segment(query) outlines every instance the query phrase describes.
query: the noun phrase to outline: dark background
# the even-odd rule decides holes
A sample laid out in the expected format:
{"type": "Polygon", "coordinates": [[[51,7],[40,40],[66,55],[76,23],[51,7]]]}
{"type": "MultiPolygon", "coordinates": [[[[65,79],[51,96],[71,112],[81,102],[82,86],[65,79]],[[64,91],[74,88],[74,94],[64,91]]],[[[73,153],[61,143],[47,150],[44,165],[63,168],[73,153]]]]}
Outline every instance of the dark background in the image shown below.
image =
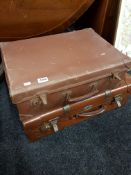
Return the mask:
{"type": "Polygon", "coordinates": [[[5,81],[0,83],[0,175],[131,175],[131,99],[127,105],[122,108],[105,114],[90,120],[86,121],[74,126],[68,128],[53,135],[32,143],[29,142],[23,131],[22,124],[21,126],[16,108],[12,105],[8,95],[7,87],[6,86],[5,81]]]}

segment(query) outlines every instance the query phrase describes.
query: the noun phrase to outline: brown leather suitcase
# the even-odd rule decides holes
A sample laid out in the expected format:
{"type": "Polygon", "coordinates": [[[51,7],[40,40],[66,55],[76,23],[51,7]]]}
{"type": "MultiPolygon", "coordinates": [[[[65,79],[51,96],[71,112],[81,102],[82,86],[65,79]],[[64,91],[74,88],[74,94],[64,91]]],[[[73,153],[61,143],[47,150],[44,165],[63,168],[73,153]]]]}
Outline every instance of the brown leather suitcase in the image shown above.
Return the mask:
{"type": "Polygon", "coordinates": [[[46,136],[65,128],[66,127],[80,122],[88,118],[122,106],[127,102],[128,94],[131,93],[131,80],[129,75],[127,79],[126,73],[131,67],[131,59],[124,55],[103,39],[91,29],[85,29],[83,30],[49,36],[2,44],[2,53],[9,90],[13,103],[17,105],[19,112],[20,118],[23,124],[26,133],[30,140],[35,140],[43,136],[46,136]]]}
{"type": "Polygon", "coordinates": [[[0,3],[0,41],[6,41],[20,39],[33,37],[41,35],[49,34],[54,33],[58,33],[63,31],[78,19],[91,5],[94,1],[95,0],[76,0],[74,1],[68,0],[18,0],[1,0],[0,3]]]}

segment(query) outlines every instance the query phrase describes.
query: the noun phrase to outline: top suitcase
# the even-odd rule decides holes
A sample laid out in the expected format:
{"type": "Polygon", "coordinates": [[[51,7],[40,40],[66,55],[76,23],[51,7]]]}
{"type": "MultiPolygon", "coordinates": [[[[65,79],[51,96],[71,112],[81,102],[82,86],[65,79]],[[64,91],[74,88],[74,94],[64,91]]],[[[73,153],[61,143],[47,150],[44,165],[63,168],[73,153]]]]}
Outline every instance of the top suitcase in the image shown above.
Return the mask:
{"type": "Polygon", "coordinates": [[[21,41],[17,41],[9,43],[3,43],[1,47],[2,49],[2,53],[10,92],[13,102],[16,103],[22,101],[28,97],[34,96],[34,93],[42,91],[42,92],[49,93],[57,91],[61,89],[67,89],[78,83],[91,82],[94,80],[102,79],[104,77],[115,76],[117,77],[131,68],[131,59],[117,50],[110,44],[102,38],[91,29],[83,29],[85,30],[76,31],[72,32],[37,38],[30,39],[21,41]]]}

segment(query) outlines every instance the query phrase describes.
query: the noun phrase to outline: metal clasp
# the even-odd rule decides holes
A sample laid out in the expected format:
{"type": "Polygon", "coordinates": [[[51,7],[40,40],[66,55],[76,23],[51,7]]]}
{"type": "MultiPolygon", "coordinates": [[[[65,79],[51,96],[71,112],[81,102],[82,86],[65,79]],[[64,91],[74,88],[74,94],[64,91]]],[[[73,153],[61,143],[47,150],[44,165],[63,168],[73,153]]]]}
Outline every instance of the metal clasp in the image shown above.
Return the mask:
{"type": "Polygon", "coordinates": [[[54,131],[54,132],[58,132],[59,131],[58,124],[59,117],[55,118],[51,120],[47,121],[49,122],[44,122],[44,123],[41,127],[42,132],[43,131],[50,130],[52,127],[54,131]]]}
{"type": "Polygon", "coordinates": [[[118,79],[120,82],[121,80],[121,78],[118,72],[114,72],[116,73],[112,73],[113,78],[118,79]]]}
{"type": "Polygon", "coordinates": [[[38,106],[42,104],[42,102],[40,98],[38,97],[40,96],[36,96],[35,98],[31,100],[31,105],[34,106],[38,106]]]}
{"type": "Polygon", "coordinates": [[[122,97],[120,96],[116,96],[115,99],[116,105],[117,103],[118,108],[122,107],[121,100],[122,102],[122,97]]]}
{"type": "Polygon", "coordinates": [[[54,132],[58,132],[59,130],[58,125],[58,121],[59,117],[58,117],[54,119],[49,121],[50,124],[53,128],[54,132]]]}

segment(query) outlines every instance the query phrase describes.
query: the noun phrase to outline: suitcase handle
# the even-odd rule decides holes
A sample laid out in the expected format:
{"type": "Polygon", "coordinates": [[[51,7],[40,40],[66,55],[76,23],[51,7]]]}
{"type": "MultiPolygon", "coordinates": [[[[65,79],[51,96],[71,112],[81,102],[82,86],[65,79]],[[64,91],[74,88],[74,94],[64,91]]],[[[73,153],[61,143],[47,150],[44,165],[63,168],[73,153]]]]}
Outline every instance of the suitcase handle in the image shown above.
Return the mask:
{"type": "Polygon", "coordinates": [[[91,112],[84,113],[86,112],[79,114],[77,114],[76,117],[91,117],[104,113],[106,111],[104,107],[103,106],[99,109],[91,112]]]}
{"type": "Polygon", "coordinates": [[[97,89],[96,90],[90,93],[87,94],[89,95],[86,95],[74,98],[70,98],[68,95],[67,102],[70,103],[75,103],[81,101],[82,101],[95,95],[100,91],[97,89]]]}

